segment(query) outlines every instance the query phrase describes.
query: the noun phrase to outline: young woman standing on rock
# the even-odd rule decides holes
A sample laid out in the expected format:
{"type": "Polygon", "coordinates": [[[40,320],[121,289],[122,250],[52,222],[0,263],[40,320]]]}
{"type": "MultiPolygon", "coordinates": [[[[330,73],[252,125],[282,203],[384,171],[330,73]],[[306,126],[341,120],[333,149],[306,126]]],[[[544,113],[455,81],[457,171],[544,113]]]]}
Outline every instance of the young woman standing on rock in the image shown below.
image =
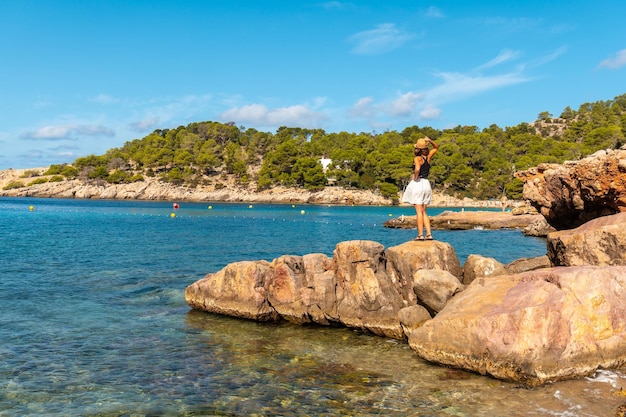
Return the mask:
{"type": "Polygon", "coordinates": [[[413,240],[432,240],[430,221],[426,211],[427,205],[432,201],[432,189],[428,177],[431,165],[431,159],[438,150],[438,145],[427,136],[422,139],[419,139],[414,146],[413,176],[404,193],[402,199],[403,202],[414,205],[416,211],[417,223],[417,237],[413,240]],[[424,227],[426,231],[426,236],[423,235],[424,227]],[[432,150],[428,147],[432,144],[432,150]]]}

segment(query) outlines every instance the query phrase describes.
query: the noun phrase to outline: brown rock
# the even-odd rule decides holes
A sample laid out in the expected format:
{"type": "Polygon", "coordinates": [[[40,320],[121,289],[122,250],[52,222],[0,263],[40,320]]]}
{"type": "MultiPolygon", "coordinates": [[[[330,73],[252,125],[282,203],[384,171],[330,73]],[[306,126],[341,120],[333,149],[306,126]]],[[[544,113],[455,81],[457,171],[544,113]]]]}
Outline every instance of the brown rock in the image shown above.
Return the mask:
{"type": "Polygon", "coordinates": [[[523,195],[546,219],[549,224],[558,230],[574,228],[594,218],[626,211],[626,149],[600,151],[582,160],[561,164],[541,164],[536,167],[514,174],[524,182],[523,195]]]}
{"type": "Polygon", "coordinates": [[[313,322],[326,325],[337,321],[335,292],[336,280],[334,271],[330,270],[333,262],[324,254],[308,254],[304,256],[281,256],[270,263],[269,277],[268,302],[282,318],[293,323],[302,324],[313,322]]]}
{"type": "Polygon", "coordinates": [[[417,297],[414,291],[414,286],[413,277],[415,272],[422,269],[434,269],[446,271],[458,278],[462,276],[460,264],[453,247],[448,243],[434,240],[432,241],[410,241],[397,246],[391,247],[386,250],[387,266],[387,273],[391,280],[396,286],[401,294],[404,303],[403,307],[413,305],[418,303],[417,297]]]}
{"type": "MultiPolygon", "coordinates": [[[[510,212],[484,211],[468,211],[445,211],[438,215],[430,217],[431,227],[435,230],[464,230],[480,228],[485,229],[520,228],[526,227],[536,220],[539,216],[531,214],[525,214],[515,215],[510,212]]],[[[415,216],[401,216],[389,220],[384,223],[384,227],[392,228],[413,229],[417,228],[415,216]]]]}
{"type": "Polygon", "coordinates": [[[218,272],[207,276],[187,287],[185,293],[185,300],[192,308],[209,312],[262,321],[274,321],[279,319],[278,313],[268,304],[267,297],[269,286],[268,280],[270,264],[265,261],[243,261],[230,264],[218,272]]]}
{"type": "Polygon", "coordinates": [[[503,264],[492,258],[474,254],[470,254],[467,259],[463,267],[462,283],[468,285],[477,278],[507,274],[507,272],[503,264]]]}
{"type": "Polygon", "coordinates": [[[426,307],[435,314],[442,310],[450,299],[457,293],[461,291],[464,287],[455,276],[444,270],[432,269],[423,269],[415,272],[413,277],[414,283],[413,287],[420,304],[426,307]]]}
{"type": "Polygon", "coordinates": [[[405,335],[408,337],[410,336],[411,332],[421,326],[422,324],[431,319],[431,315],[425,307],[418,305],[413,305],[415,306],[406,307],[400,310],[398,314],[398,317],[402,327],[405,335]]]}
{"type": "Polygon", "coordinates": [[[626,212],[613,215],[601,217],[590,221],[575,229],[555,232],[549,234],[547,240],[547,250],[551,263],[556,266],[597,265],[626,265],[626,212]]]}
{"type": "Polygon", "coordinates": [[[535,385],[552,381],[591,375],[596,369],[620,367],[626,363],[626,305],[623,301],[626,296],[626,266],[601,267],[587,266],[544,269],[516,275],[505,275],[476,280],[462,292],[456,295],[438,315],[410,333],[409,343],[419,356],[429,361],[473,371],[498,378],[535,385]]]}
{"type": "Polygon", "coordinates": [[[547,236],[547,234],[556,230],[554,227],[550,226],[546,220],[544,216],[536,216],[536,219],[527,226],[522,229],[522,233],[527,236],[543,237],[547,236]]]}
{"type": "Polygon", "coordinates": [[[521,258],[513,261],[506,265],[505,266],[506,272],[509,274],[515,274],[544,268],[548,268],[552,266],[549,257],[546,255],[530,258],[521,258]]]}
{"type": "Polygon", "coordinates": [[[301,256],[290,256],[286,255],[278,258],[271,262],[270,267],[271,272],[268,278],[269,283],[268,300],[270,304],[282,318],[291,322],[298,324],[308,323],[312,321],[308,313],[309,302],[313,301],[314,297],[307,297],[303,293],[308,287],[306,280],[304,266],[301,256]]]}
{"type": "Polygon", "coordinates": [[[332,259],[322,254],[311,254],[303,256],[282,256],[269,263],[265,261],[233,263],[189,286],[185,293],[188,304],[194,309],[258,320],[275,320],[282,319],[301,324],[313,322],[321,324],[337,323],[371,332],[378,335],[400,339],[406,337],[397,315],[402,308],[417,305],[418,300],[433,311],[439,311],[451,296],[461,288],[457,278],[447,270],[460,274],[459,262],[450,244],[435,241],[411,242],[390,249],[388,255],[381,244],[373,241],[359,240],[338,243],[332,259]],[[416,295],[414,285],[420,295],[416,295]],[[400,263],[394,266],[394,260],[400,263]]]}
{"type": "Polygon", "coordinates": [[[334,258],[337,268],[337,312],[342,322],[349,327],[367,330],[379,335],[401,339],[404,335],[397,316],[398,311],[404,306],[401,295],[387,275],[385,269],[386,260],[384,254],[384,247],[379,243],[371,241],[350,241],[338,243],[334,252],[334,258]]]}

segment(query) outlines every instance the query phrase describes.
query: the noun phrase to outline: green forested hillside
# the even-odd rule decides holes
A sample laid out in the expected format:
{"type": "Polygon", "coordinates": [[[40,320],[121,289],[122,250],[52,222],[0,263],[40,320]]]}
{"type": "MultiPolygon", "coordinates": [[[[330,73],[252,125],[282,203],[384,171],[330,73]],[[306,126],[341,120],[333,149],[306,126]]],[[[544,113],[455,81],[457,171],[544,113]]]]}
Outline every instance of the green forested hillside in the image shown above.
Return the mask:
{"type": "Polygon", "coordinates": [[[626,94],[607,101],[582,104],[577,111],[568,107],[556,118],[547,112],[540,112],[535,122],[504,128],[493,125],[482,130],[474,126],[458,126],[452,129],[438,130],[428,127],[410,126],[401,131],[390,131],[379,133],[328,133],[323,130],[282,127],[273,133],[238,127],[233,123],[199,122],[171,129],[156,130],[142,139],[135,139],[100,156],[93,155],[78,159],[69,165],[54,165],[48,173],[114,183],[140,181],[146,176],[158,176],[161,180],[180,185],[222,187],[227,178],[234,178],[236,184],[264,189],[277,185],[319,189],[330,183],[346,187],[377,190],[383,195],[395,197],[411,178],[412,144],[425,134],[441,145],[430,174],[435,189],[452,195],[482,199],[497,198],[504,193],[510,198],[520,198],[522,185],[512,173],[546,162],[559,162],[578,159],[601,149],[621,147],[625,142],[626,128],[626,94]],[[332,162],[324,173],[320,158],[330,158],[332,162]]]}

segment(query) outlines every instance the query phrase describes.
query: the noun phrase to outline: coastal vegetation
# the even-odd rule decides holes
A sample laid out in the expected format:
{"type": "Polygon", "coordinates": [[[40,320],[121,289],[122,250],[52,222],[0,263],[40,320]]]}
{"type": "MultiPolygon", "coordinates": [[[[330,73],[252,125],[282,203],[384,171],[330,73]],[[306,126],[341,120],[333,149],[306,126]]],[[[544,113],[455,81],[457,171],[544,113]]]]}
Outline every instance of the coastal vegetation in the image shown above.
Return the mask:
{"type": "Polygon", "coordinates": [[[205,186],[217,189],[232,185],[263,190],[277,185],[315,190],[331,185],[376,191],[387,197],[397,198],[398,191],[403,189],[411,178],[412,144],[425,135],[438,142],[441,148],[429,177],[440,192],[462,198],[490,199],[505,196],[514,199],[520,198],[523,184],[513,174],[541,163],[561,163],[567,160],[577,160],[598,150],[621,147],[626,141],[626,93],[611,100],[583,104],[576,111],[567,106],[557,118],[548,112],[540,112],[536,121],[503,128],[494,124],[482,130],[475,126],[461,126],[440,130],[429,127],[410,126],[400,131],[350,133],[346,132],[328,133],[323,130],[281,126],[275,133],[264,132],[230,123],[206,121],[170,129],[158,129],[144,137],[126,142],[122,147],[110,149],[103,155],[91,155],[77,159],[71,164],[52,165],[45,174],[59,178],[125,183],[142,181],[146,175],[166,182],[190,187],[205,186]]]}

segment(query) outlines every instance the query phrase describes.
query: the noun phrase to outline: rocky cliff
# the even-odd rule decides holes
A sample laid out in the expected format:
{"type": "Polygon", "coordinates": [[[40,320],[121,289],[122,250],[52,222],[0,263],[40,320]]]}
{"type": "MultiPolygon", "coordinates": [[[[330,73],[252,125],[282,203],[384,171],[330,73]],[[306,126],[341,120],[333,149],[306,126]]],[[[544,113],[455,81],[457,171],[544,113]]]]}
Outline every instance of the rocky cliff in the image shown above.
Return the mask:
{"type": "Polygon", "coordinates": [[[569,229],[579,226],[589,220],[599,217],[626,211],[626,147],[616,150],[603,150],[578,161],[572,161],[561,164],[541,164],[534,168],[516,173],[517,177],[524,181],[523,195],[546,219],[549,224],[558,230],[569,229]]]}

